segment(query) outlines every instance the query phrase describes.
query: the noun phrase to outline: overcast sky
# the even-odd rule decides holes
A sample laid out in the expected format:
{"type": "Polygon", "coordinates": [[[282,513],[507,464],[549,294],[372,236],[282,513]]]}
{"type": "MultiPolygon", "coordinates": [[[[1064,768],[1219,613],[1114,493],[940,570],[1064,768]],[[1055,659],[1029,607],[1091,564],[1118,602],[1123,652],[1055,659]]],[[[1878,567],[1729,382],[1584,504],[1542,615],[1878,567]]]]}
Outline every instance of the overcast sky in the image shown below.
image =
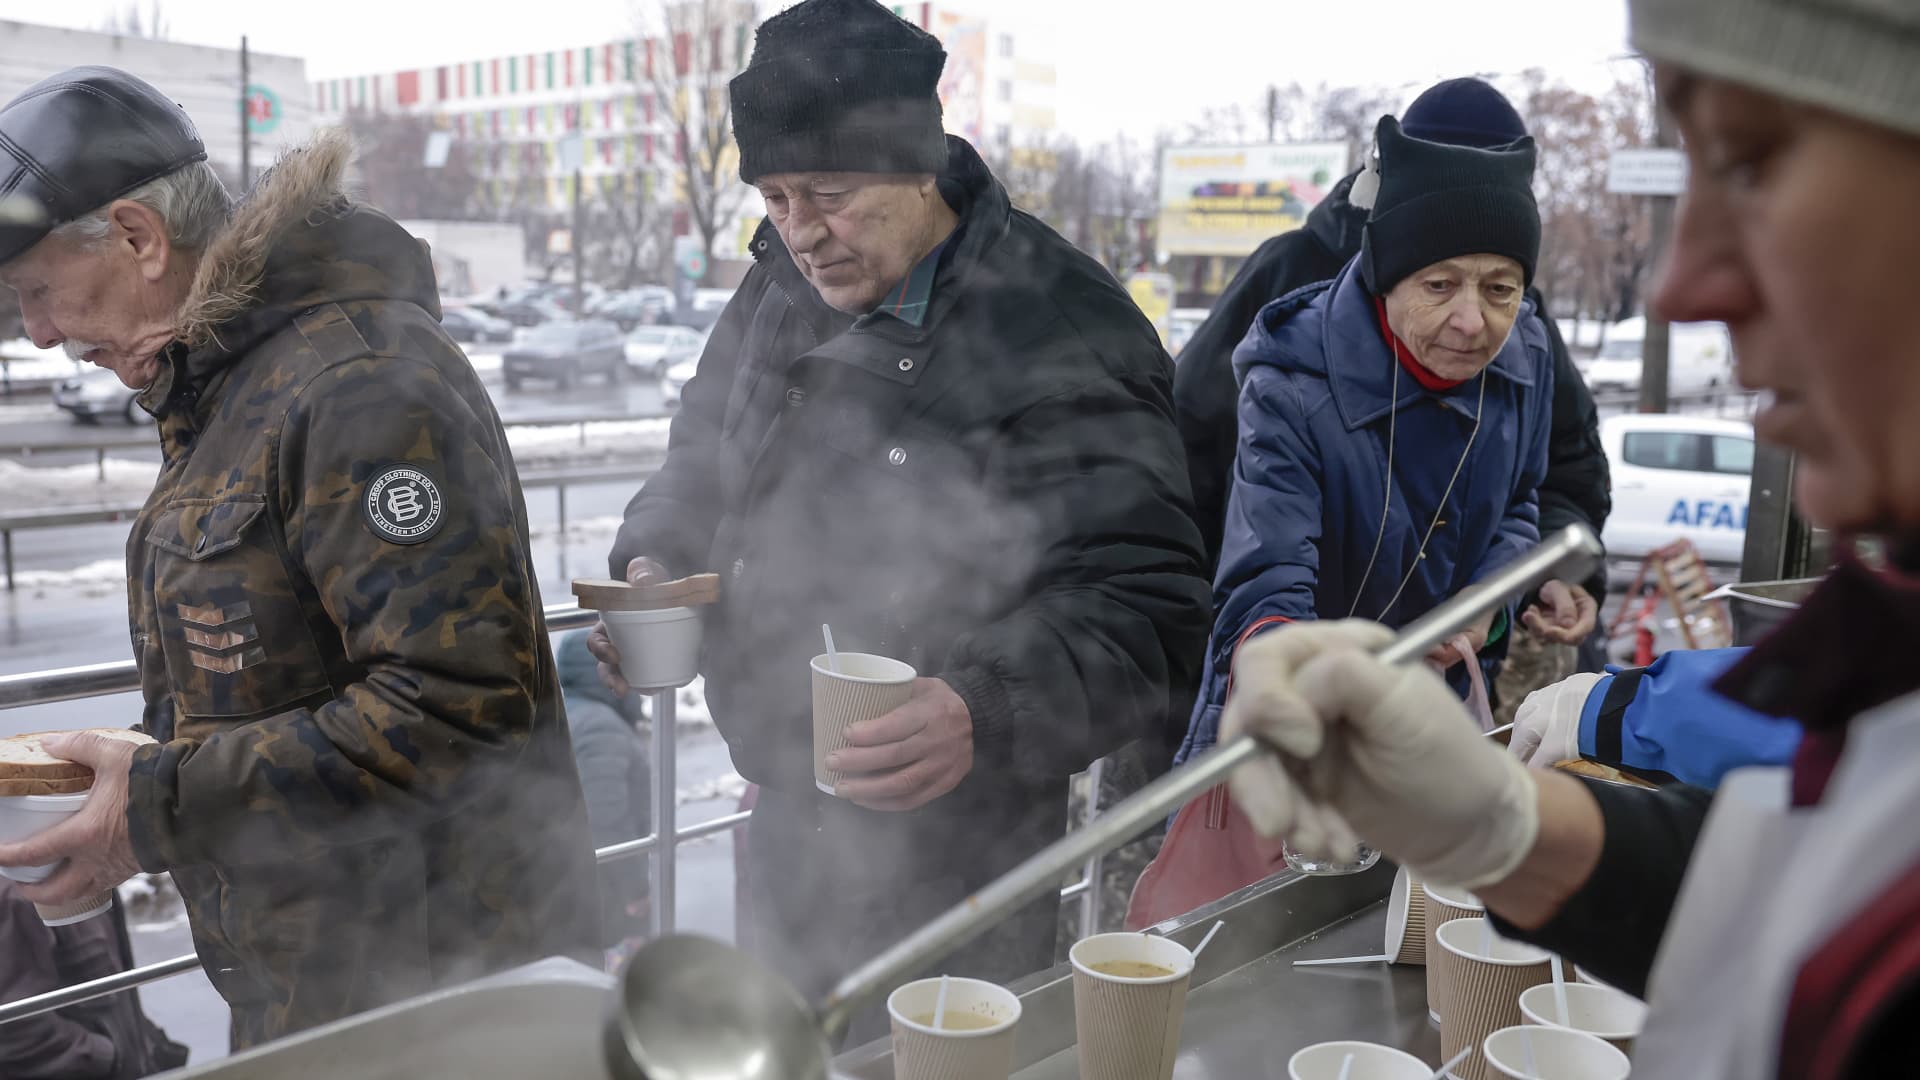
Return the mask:
{"type": "MultiPolygon", "coordinates": [[[[1543,3],[1423,0],[955,0],[951,8],[1005,22],[1018,38],[1049,41],[1059,80],[1057,105],[1061,127],[1084,138],[1103,138],[1122,130],[1142,136],[1195,119],[1206,107],[1256,102],[1269,82],[1405,87],[1408,99],[1424,84],[1461,73],[1512,73],[1538,66],[1580,87],[1597,90],[1627,72],[1625,0],[1547,0],[1543,3]]],[[[631,0],[504,0],[483,4],[431,0],[336,0],[290,3],[281,0],[161,0],[174,40],[232,46],[244,32],[259,51],[305,56],[312,79],[377,72],[607,41],[633,32],[639,10],[631,0]],[[481,14],[490,8],[514,11],[506,18],[481,14]]],[[[114,3],[109,0],[0,0],[0,18],[97,29],[114,3]]],[[[787,5],[762,1],[763,11],[787,5]]]]}

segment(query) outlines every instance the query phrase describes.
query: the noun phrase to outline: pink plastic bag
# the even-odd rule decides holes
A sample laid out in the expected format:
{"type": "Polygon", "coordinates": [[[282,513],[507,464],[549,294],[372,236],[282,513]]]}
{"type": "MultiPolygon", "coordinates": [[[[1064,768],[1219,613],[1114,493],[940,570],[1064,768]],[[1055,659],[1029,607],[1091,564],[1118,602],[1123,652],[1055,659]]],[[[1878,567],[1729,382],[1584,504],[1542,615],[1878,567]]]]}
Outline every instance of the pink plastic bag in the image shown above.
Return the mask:
{"type": "MultiPolygon", "coordinates": [[[[1222,784],[1194,798],[1177,813],[1157,856],[1143,871],[1131,894],[1125,925],[1128,930],[1140,930],[1212,902],[1285,869],[1281,840],[1262,838],[1232,802],[1228,788],[1222,784]]],[[[1457,661],[1466,663],[1470,690],[1464,705],[1484,733],[1494,727],[1486,681],[1470,641],[1463,633],[1448,641],[1444,647],[1457,661]]],[[[1429,663],[1441,672],[1453,664],[1429,663]]]]}

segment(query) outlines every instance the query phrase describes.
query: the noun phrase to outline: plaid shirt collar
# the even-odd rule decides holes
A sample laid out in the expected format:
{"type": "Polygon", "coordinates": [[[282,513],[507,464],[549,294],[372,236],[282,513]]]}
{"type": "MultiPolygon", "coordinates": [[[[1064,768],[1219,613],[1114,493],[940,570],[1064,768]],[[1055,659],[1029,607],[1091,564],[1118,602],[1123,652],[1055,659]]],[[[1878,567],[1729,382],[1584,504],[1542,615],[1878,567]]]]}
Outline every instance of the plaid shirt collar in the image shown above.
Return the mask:
{"type": "Polygon", "coordinates": [[[859,320],[859,324],[868,325],[877,317],[888,316],[917,328],[923,326],[929,310],[931,296],[941,256],[949,241],[943,241],[916,264],[906,277],[884,297],[875,310],[859,320]]]}

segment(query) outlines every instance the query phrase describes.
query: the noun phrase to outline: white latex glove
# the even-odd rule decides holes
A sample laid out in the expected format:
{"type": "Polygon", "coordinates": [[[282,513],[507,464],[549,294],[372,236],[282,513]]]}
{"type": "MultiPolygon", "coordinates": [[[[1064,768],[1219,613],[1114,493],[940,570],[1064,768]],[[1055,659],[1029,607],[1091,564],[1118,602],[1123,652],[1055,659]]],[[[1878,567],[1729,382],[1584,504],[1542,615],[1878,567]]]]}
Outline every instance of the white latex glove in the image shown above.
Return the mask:
{"type": "Polygon", "coordinates": [[[1605,676],[1595,673],[1581,673],[1536,691],[1528,696],[1516,710],[1509,748],[1519,760],[1533,768],[1550,768],[1558,762],[1580,757],[1578,739],[1581,715],[1592,688],[1605,676]]]}
{"type": "Polygon", "coordinates": [[[1483,736],[1451,689],[1422,663],[1390,668],[1370,655],[1393,639],[1390,630],[1362,620],[1297,623],[1261,635],[1240,648],[1234,664],[1234,691],[1223,716],[1222,741],[1248,731],[1280,750],[1243,767],[1231,778],[1232,795],[1258,831],[1270,838],[1284,836],[1295,850],[1320,857],[1343,850],[1355,835],[1437,885],[1471,889],[1505,879],[1530,852],[1539,828],[1535,784],[1524,765],[1483,736]]]}

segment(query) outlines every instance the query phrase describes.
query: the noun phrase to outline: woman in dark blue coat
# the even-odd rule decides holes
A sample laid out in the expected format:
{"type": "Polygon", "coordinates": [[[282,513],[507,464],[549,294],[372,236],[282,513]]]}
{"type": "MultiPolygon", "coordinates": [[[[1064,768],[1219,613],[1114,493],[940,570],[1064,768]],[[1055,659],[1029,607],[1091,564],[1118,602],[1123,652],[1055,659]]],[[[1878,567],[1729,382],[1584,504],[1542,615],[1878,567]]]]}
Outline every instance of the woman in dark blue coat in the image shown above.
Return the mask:
{"type": "MultiPolygon", "coordinates": [[[[1356,616],[1402,626],[1539,542],[1537,487],[1546,470],[1553,367],[1545,326],[1523,294],[1533,276],[1541,228],[1530,186],[1535,154],[1531,138],[1490,150],[1428,142],[1405,135],[1394,118],[1385,117],[1376,131],[1377,157],[1354,191],[1373,202],[1360,255],[1333,280],[1296,291],[1265,306],[1233,358],[1240,385],[1239,444],[1214,595],[1216,615],[1204,683],[1180,757],[1213,745],[1237,647],[1253,635],[1283,622],[1356,616]]],[[[1508,616],[1501,614],[1469,635],[1489,658],[1500,654],[1508,616]]],[[[1454,663],[1449,680],[1464,691],[1465,665],[1454,663]]]]}

